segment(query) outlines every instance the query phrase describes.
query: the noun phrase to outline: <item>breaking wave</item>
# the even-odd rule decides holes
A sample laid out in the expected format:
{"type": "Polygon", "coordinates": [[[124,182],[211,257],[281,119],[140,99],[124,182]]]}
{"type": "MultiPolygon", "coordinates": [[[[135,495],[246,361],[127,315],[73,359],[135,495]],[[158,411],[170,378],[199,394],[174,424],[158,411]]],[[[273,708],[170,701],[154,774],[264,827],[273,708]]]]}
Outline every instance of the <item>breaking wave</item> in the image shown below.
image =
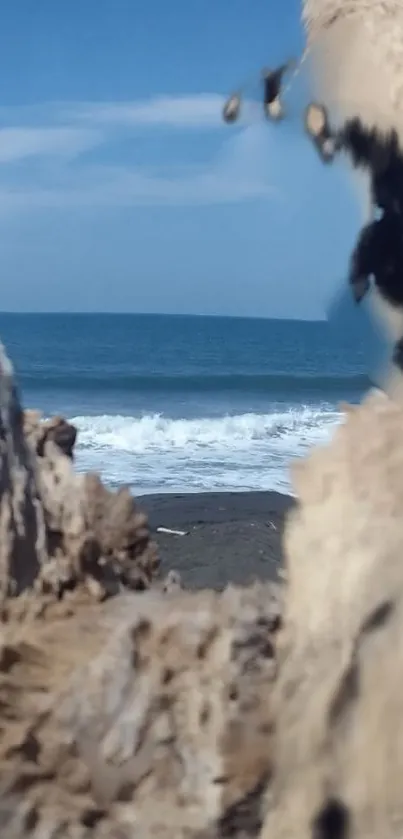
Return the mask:
{"type": "Polygon", "coordinates": [[[302,455],[313,443],[325,441],[341,416],[335,410],[307,407],[302,407],[269,413],[246,413],[233,416],[174,419],[157,414],[134,417],[120,415],[76,416],[72,420],[79,430],[77,452],[78,467],[84,469],[97,469],[112,486],[128,482],[137,493],[209,491],[218,490],[280,489],[290,491],[288,472],[290,460],[302,455]]]}

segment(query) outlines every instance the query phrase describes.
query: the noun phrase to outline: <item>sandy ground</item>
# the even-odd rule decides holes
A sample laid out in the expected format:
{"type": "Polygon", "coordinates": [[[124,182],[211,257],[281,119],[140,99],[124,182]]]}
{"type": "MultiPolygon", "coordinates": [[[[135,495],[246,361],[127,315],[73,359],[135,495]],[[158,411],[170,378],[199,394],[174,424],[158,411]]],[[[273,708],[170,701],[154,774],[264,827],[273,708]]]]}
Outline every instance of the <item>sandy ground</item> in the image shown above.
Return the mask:
{"type": "Polygon", "coordinates": [[[247,583],[255,579],[275,580],[282,563],[282,537],[286,513],[295,503],[291,497],[274,492],[208,493],[204,494],[143,496],[139,502],[149,516],[151,528],[159,545],[162,564],[161,570],[163,575],[173,568],[179,571],[185,586],[194,588],[209,587],[220,589],[228,583],[247,583]],[[166,535],[156,532],[159,526],[187,531],[185,536],[166,535]]]}

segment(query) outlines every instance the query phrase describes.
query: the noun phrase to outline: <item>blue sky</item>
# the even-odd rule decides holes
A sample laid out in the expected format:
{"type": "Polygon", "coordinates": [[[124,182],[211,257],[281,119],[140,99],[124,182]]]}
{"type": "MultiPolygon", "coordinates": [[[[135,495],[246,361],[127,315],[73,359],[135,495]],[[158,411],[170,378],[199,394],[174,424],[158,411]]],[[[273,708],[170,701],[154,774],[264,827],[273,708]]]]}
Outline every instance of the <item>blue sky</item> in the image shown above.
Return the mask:
{"type": "Polygon", "coordinates": [[[248,88],[249,103],[240,126],[223,126],[220,117],[223,98],[246,78],[257,78],[260,68],[298,54],[302,45],[298,0],[68,0],[4,0],[0,13],[0,256],[2,310],[15,311],[136,311],[320,318],[331,295],[344,282],[349,251],[359,222],[359,196],[340,168],[323,168],[302,134],[301,117],[307,80],[303,78],[288,97],[290,120],[276,127],[263,122],[257,100],[257,84],[248,88]]]}

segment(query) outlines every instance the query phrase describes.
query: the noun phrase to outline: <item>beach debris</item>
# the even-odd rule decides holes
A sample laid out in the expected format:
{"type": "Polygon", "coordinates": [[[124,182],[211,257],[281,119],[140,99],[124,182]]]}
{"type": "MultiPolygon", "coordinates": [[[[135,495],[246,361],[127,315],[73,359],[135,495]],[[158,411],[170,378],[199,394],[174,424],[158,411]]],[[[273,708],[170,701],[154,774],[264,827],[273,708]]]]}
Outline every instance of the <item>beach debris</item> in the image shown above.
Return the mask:
{"type": "Polygon", "coordinates": [[[177,536],[185,536],[189,535],[189,531],[185,531],[176,529],[169,528],[162,526],[160,526],[156,529],[158,533],[159,533],[177,536]]]}

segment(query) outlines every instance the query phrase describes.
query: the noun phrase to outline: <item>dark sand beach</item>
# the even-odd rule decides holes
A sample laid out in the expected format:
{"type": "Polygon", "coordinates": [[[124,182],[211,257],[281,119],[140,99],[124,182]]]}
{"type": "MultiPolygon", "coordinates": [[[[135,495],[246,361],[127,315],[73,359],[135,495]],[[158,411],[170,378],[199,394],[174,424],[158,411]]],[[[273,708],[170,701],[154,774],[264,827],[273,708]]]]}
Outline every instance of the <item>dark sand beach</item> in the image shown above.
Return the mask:
{"type": "Polygon", "coordinates": [[[161,569],[163,576],[171,569],[178,570],[185,585],[194,588],[209,587],[220,589],[230,582],[237,583],[247,583],[255,579],[275,580],[282,563],[282,538],[286,513],[296,503],[292,497],[275,492],[248,492],[232,493],[222,492],[181,495],[168,494],[143,496],[138,501],[149,516],[151,528],[158,542],[161,558],[161,569]],[[157,532],[158,526],[186,531],[185,537],[157,532]]]}

